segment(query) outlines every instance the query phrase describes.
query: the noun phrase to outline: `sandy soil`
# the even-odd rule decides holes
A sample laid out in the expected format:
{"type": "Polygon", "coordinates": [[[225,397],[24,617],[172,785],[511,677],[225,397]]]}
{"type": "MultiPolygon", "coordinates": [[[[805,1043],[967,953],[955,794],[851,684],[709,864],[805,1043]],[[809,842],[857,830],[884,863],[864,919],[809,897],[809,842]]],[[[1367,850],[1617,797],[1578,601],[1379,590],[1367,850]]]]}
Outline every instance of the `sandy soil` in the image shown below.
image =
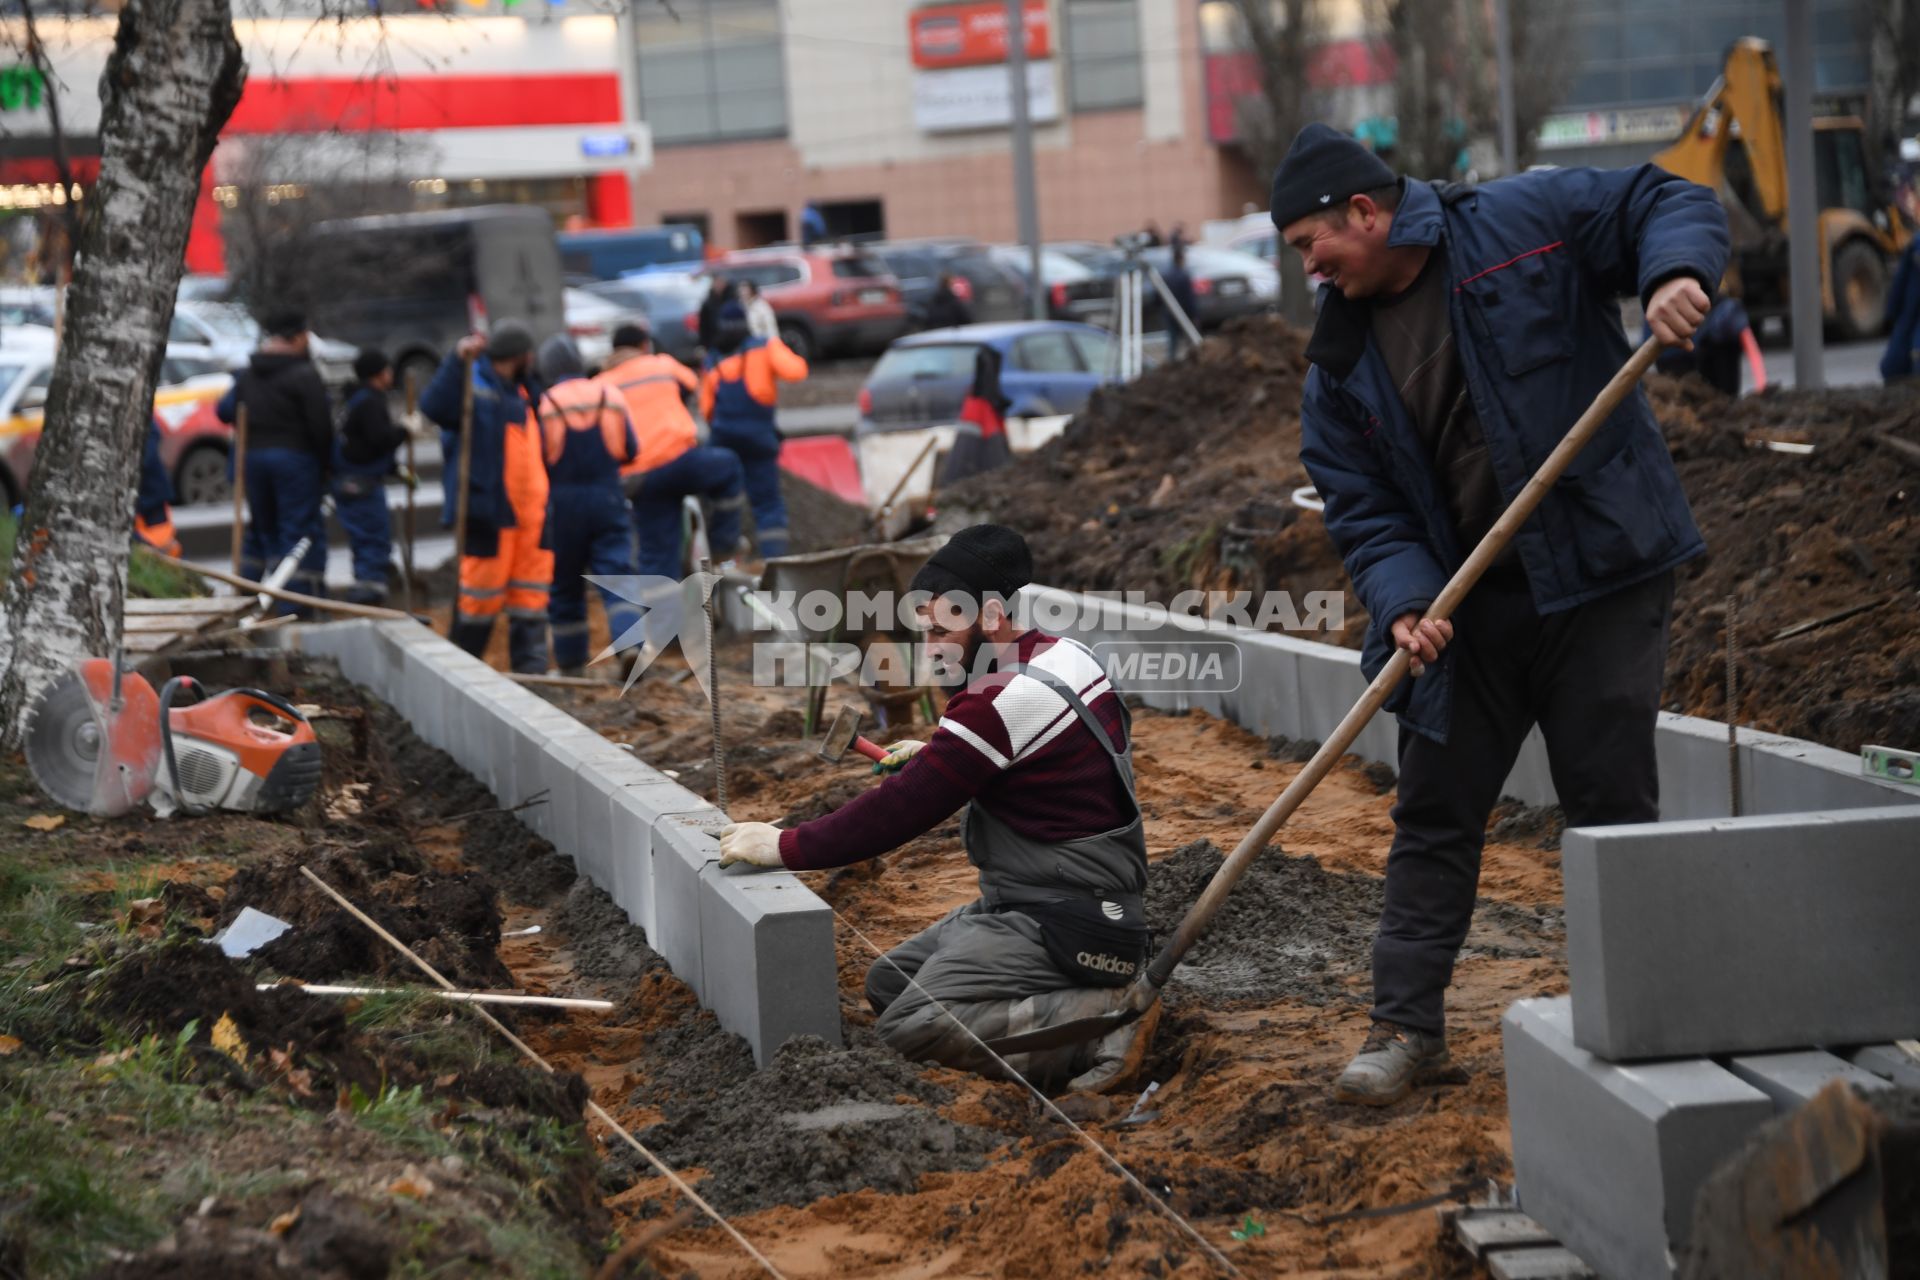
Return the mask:
{"type": "MultiPolygon", "coordinates": [[[[1252,905],[1242,920],[1221,917],[1237,943],[1230,953],[1198,949],[1171,989],[1146,1076],[1158,1084],[1146,1123],[1121,1124],[1134,1099],[1076,1099],[1088,1132],[1248,1274],[1439,1275],[1471,1272],[1442,1239],[1433,1210],[1332,1222],[1509,1175],[1497,1017],[1514,998],[1565,990],[1556,826],[1548,817],[1504,808],[1487,855],[1483,907],[1448,1003],[1460,1082],[1430,1088],[1385,1113],[1333,1104],[1326,1088],[1366,1029],[1368,947],[1390,824],[1391,776],[1349,760],[1323,785],[1242,887],[1252,905]],[[1306,892],[1311,910],[1289,909],[1306,892]]],[[[798,1193],[746,1195],[736,1224],[791,1276],[1039,1276],[1092,1267],[1120,1274],[1205,1276],[1217,1268],[1173,1223],[1144,1204],[1109,1164],[1014,1086],[918,1067],[913,1079],[952,1096],[934,1105],[965,1144],[980,1129],[996,1135],[991,1152],[955,1152],[908,1191],[857,1190],[812,1200],[797,1170],[798,1193]]],[[[1207,716],[1136,715],[1141,795],[1163,908],[1185,905],[1219,857],[1234,842],[1298,768],[1296,744],[1269,743],[1207,716]]],[[[976,892],[951,820],[896,853],[861,867],[807,877],[837,911],[842,1007],[853,1050],[879,1060],[860,986],[874,952],[905,938],[976,892]]],[[[824,812],[874,783],[861,764],[826,765],[799,736],[798,693],[750,688],[736,651],[725,693],[732,816],[768,821],[824,812]]],[[[678,1131],[666,1121],[689,1081],[656,1087],[663,1033],[683,1052],[710,1053],[684,1034],[691,1007],[677,981],[650,971],[630,999],[645,1013],[571,1025],[544,1044],[618,1116],[671,1147],[678,1131]]],[[[649,677],[633,695],[554,690],[552,700],[698,790],[711,788],[707,710],[696,685],[649,677]]],[[[549,909],[508,910],[505,928],[549,922],[541,936],[505,942],[500,953],[522,985],[580,988],[580,963],[549,909]]],[[[711,1276],[753,1275],[753,1265],[717,1230],[682,1229],[651,1250],[662,1269],[711,1276]]],[[[643,1177],[607,1202],[616,1215],[650,1222],[674,1201],[660,1178],[643,1177]]],[[[725,1112],[747,1088],[737,1061],[712,1068],[713,1108],[725,1112]]],[[[800,1075],[822,1063],[784,1057],[766,1072],[800,1075]]],[[[751,1162],[752,1144],[703,1148],[751,1162]]],[[[708,1178],[732,1189],[723,1168],[706,1166],[708,1178]]]]}

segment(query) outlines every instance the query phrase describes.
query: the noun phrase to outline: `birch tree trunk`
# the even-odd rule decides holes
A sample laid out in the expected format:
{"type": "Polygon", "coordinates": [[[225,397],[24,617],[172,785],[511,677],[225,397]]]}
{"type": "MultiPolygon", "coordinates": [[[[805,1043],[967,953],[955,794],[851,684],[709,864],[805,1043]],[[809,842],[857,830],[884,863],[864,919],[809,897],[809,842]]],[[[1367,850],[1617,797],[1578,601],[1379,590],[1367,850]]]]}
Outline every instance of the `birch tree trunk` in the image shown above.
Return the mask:
{"type": "Polygon", "coordinates": [[[245,70],[228,0],[127,0],[101,81],[101,176],[85,207],[65,326],[0,613],[0,729],[7,746],[18,746],[29,711],[42,690],[81,656],[110,654],[119,643],[139,465],[158,367],[173,310],[201,175],[218,135],[239,99],[245,70]]]}

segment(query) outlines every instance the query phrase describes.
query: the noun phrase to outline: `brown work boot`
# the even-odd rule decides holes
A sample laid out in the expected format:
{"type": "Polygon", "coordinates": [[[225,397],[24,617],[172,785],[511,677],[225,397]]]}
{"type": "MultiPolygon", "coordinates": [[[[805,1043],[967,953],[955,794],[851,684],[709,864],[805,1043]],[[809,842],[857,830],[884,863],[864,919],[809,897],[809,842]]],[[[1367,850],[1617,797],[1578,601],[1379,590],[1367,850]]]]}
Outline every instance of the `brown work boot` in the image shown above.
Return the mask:
{"type": "Polygon", "coordinates": [[[1383,1020],[1375,1020],[1361,1048],[1335,1082],[1334,1099],[1346,1103],[1375,1106],[1391,1105],[1406,1097],[1417,1082],[1447,1071],[1452,1064],[1444,1035],[1430,1035],[1383,1020]]]}

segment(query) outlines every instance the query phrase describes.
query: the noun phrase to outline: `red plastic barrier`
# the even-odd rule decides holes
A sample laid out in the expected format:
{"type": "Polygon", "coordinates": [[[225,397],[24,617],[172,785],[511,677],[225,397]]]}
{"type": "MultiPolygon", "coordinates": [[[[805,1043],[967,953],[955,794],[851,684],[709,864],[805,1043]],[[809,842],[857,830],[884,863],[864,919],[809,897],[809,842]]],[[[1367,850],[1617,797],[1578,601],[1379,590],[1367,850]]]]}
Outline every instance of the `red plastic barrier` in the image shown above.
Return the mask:
{"type": "Polygon", "coordinates": [[[783,442],[779,464],[790,473],[855,505],[864,507],[867,501],[855,456],[848,441],[840,436],[823,435],[788,439],[783,442]]]}

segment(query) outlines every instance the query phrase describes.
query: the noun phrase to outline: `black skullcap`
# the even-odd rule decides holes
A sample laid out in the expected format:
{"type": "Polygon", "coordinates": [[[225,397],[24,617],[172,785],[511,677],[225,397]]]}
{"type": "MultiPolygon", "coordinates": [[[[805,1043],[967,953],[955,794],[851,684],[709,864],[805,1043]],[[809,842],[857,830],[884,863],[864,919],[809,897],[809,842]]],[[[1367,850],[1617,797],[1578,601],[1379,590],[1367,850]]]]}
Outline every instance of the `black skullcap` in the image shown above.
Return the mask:
{"type": "Polygon", "coordinates": [[[356,378],[363,383],[377,376],[391,367],[391,362],[385,353],[376,349],[369,348],[360,350],[355,356],[352,367],[356,378]]]}
{"type": "Polygon", "coordinates": [[[1032,556],[1024,537],[1006,526],[983,524],[962,529],[936,551],[914,576],[909,588],[935,597],[962,592],[977,602],[991,594],[1008,600],[1032,580],[1032,556]]]}
{"type": "Polygon", "coordinates": [[[307,318],[303,311],[295,307],[277,306],[266,312],[261,325],[262,331],[268,336],[279,339],[294,339],[308,330],[307,318]]]}
{"type": "Polygon", "coordinates": [[[1335,208],[1354,195],[1392,185],[1398,179],[1390,168],[1356,139],[1320,122],[1301,129],[1275,174],[1271,194],[1271,217],[1275,227],[1283,232],[1292,223],[1311,214],[1335,208]]]}
{"type": "Polygon", "coordinates": [[[501,361],[517,358],[534,350],[534,340],[532,332],[524,323],[514,320],[503,320],[493,325],[489,333],[486,355],[492,360],[501,361]]]}

